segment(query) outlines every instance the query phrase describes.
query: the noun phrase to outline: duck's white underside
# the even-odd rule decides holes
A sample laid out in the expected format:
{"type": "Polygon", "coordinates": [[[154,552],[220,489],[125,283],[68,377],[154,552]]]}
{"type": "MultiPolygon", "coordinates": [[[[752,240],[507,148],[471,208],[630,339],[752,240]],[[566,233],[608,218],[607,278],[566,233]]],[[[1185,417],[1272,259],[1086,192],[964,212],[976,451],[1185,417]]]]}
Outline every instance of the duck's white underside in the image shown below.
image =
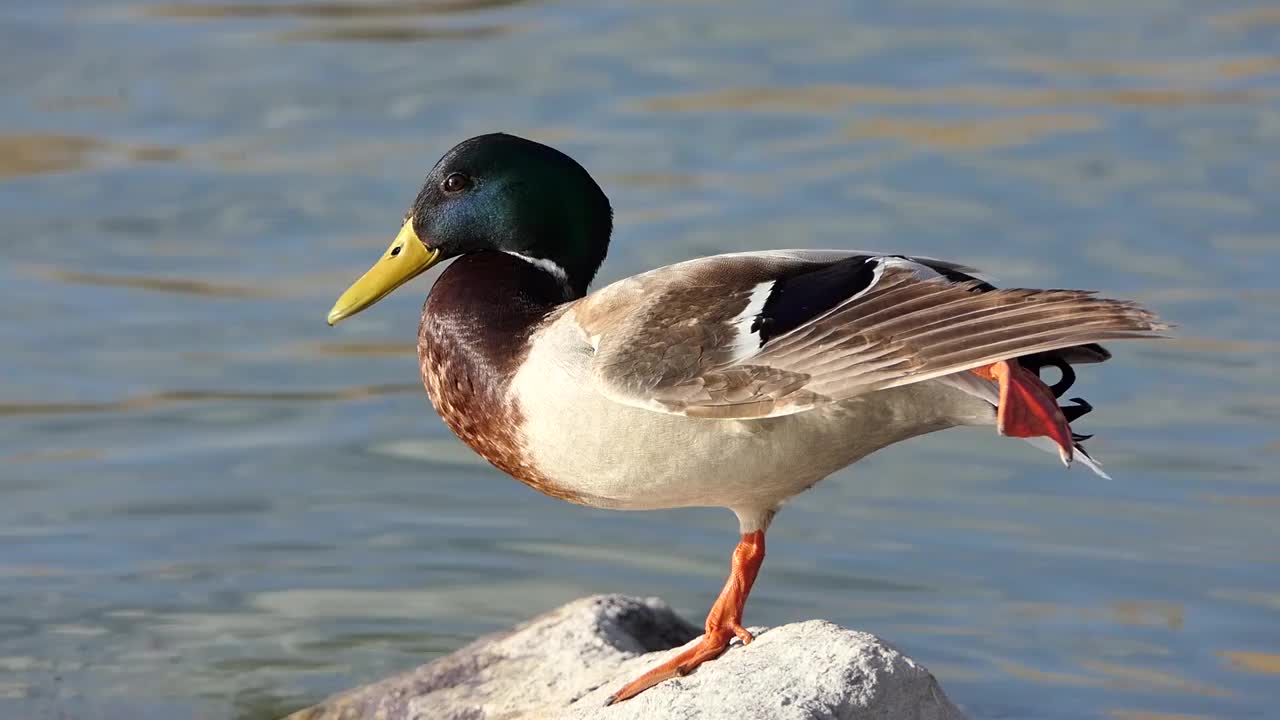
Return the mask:
{"type": "Polygon", "coordinates": [[[590,379],[590,344],[569,311],[540,331],[529,356],[511,384],[512,398],[521,408],[525,448],[541,473],[596,507],[637,510],[695,506],[726,507],[737,513],[744,533],[762,528],[781,504],[833,472],[881,448],[918,435],[960,425],[995,425],[994,404],[944,378],[874,392],[792,415],[752,420],[702,419],[651,411],[618,403],[596,392],[590,379]]]}

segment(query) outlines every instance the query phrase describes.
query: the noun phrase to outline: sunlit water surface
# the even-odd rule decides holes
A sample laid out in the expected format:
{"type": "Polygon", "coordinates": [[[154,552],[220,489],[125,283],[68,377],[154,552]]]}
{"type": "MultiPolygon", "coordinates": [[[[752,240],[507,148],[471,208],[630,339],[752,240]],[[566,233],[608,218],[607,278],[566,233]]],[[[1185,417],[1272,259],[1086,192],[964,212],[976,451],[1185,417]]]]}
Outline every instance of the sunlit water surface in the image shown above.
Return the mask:
{"type": "Polygon", "coordinates": [[[334,331],[322,322],[333,297],[386,246],[426,169],[457,139],[500,128],[557,144],[593,170],[618,207],[618,230],[603,280],[710,252],[797,246],[890,249],[946,257],[988,269],[1001,283],[1095,288],[1145,301],[1179,325],[1174,341],[1119,346],[1113,363],[1083,370],[1076,390],[1098,407],[1080,426],[1116,478],[1108,483],[987,430],[947,432],[884,451],[796,499],[779,517],[747,619],[763,625],[820,617],[881,634],[927,665],[974,718],[1261,718],[1275,712],[1280,676],[1280,399],[1276,359],[1280,351],[1280,13],[1265,3],[1160,0],[1015,3],[990,0],[841,3],[505,2],[491,0],[202,2],[51,1],[9,5],[0,24],[0,718],[267,718],[434,658],[476,637],[590,592],[661,595],[696,620],[718,591],[737,527],[727,511],[702,510],[622,514],[579,509],[538,495],[483,464],[447,433],[420,391],[411,343],[426,278],[334,331]]]}

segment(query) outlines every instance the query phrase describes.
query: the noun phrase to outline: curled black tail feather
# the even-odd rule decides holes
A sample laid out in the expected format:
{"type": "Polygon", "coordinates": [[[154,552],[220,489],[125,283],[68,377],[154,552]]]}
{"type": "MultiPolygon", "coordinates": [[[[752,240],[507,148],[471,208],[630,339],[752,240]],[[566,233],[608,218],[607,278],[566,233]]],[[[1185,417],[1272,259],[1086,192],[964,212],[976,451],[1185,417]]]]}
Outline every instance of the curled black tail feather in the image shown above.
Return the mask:
{"type": "MultiPolygon", "coordinates": [[[[1059,380],[1049,387],[1056,398],[1061,398],[1076,382],[1076,374],[1067,358],[1057,352],[1046,352],[1018,358],[1019,364],[1040,376],[1040,371],[1045,367],[1053,367],[1059,370],[1061,374],[1059,380]]],[[[1072,404],[1060,406],[1063,416],[1069,424],[1092,411],[1092,405],[1083,399],[1078,397],[1069,399],[1072,404]]],[[[1076,441],[1082,441],[1092,436],[1076,435],[1076,441]]]]}
{"type": "Polygon", "coordinates": [[[1068,423],[1072,423],[1077,419],[1088,413],[1093,409],[1091,404],[1081,398],[1070,398],[1072,405],[1059,407],[1068,423]]]}

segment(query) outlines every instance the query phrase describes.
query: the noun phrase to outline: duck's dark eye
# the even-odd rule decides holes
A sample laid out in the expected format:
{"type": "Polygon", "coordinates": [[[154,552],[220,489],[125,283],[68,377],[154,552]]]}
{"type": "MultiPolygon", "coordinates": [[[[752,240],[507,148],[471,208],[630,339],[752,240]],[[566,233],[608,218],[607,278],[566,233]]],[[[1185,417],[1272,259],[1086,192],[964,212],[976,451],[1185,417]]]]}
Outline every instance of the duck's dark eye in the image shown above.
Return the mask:
{"type": "Polygon", "coordinates": [[[445,192],[455,193],[464,189],[470,185],[470,179],[466,176],[460,173],[451,173],[444,181],[442,186],[445,192]]]}

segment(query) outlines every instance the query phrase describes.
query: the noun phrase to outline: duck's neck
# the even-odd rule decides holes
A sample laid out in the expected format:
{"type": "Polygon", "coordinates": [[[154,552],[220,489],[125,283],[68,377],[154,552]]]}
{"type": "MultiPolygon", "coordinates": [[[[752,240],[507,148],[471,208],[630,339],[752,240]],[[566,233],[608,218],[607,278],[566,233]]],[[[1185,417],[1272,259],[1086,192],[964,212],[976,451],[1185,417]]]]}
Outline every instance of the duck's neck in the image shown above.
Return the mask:
{"type": "Polygon", "coordinates": [[[420,364],[424,384],[441,414],[452,427],[448,405],[470,413],[492,412],[505,393],[507,383],[525,357],[527,340],[540,321],[558,306],[575,298],[575,294],[557,273],[523,258],[500,252],[484,252],[460,256],[439,276],[423,308],[418,341],[420,364]]]}

